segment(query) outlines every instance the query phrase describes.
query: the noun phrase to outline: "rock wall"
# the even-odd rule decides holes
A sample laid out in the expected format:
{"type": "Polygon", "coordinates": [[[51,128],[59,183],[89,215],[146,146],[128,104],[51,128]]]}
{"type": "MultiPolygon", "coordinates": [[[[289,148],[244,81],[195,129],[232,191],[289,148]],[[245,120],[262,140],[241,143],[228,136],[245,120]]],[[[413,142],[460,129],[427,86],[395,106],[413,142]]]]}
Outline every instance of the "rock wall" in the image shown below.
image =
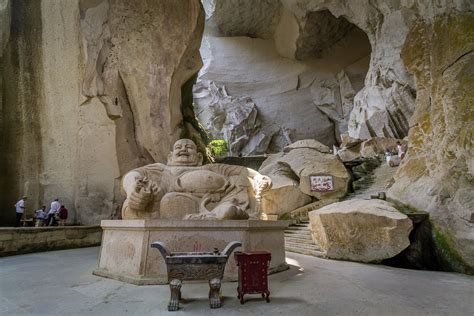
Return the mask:
{"type": "MultiPolygon", "coordinates": [[[[207,14],[207,35],[203,43],[202,51],[205,67],[201,72],[195,99],[198,114],[205,111],[213,104],[208,100],[216,100],[203,92],[212,83],[224,88],[231,97],[250,98],[257,108],[258,118],[254,128],[248,133],[240,133],[241,154],[272,152],[280,150],[288,143],[305,138],[314,138],[328,145],[340,141],[339,134],[349,134],[352,138],[389,137],[401,139],[408,135],[411,117],[415,109],[416,87],[413,76],[408,72],[400,56],[403,45],[415,20],[421,16],[431,18],[438,14],[452,10],[469,10],[469,1],[443,1],[436,5],[429,1],[394,1],[286,0],[261,1],[256,4],[250,1],[224,0],[205,0],[207,14]]],[[[213,121],[204,115],[198,117],[213,137],[226,138],[213,121]]]]}
{"type": "Polygon", "coordinates": [[[119,189],[120,177],[128,170],[154,161],[164,162],[173,142],[183,136],[194,138],[202,146],[201,136],[196,129],[190,100],[185,98],[191,91],[190,82],[201,66],[199,50],[204,22],[204,13],[199,0],[179,1],[123,1],[119,0],[25,1],[2,1],[0,3],[0,62],[2,66],[0,71],[1,103],[0,112],[1,148],[0,161],[0,225],[10,225],[14,217],[13,205],[22,194],[28,195],[27,208],[28,212],[58,197],[71,211],[71,221],[87,224],[97,223],[99,219],[113,217],[123,198],[119,189]],[[10,27],[5,17],[11,17],[10,27]]]}
{"type": "Polygon", "coordinates": [[[2,2],[2,17],[8,17],[2,20],[2,35],[1,74],[2,80],[0,127],[0,181],[1,219],[2,223],[12,221],[14,214],[13,204],[24,194],[28,194],[34,200],[43,194],[39,184],[41,180],[41,163],[40,158],[43,148],[43,141],[40,136],[41,103],[43,105],[42,82],[43,73],[41,66],[43,56],[41,46],[42,31],[41,3],[36,1],[27,1],[21,2],[13,1],[2,2]],[[7,19],[11,22],[3,24],[7,19]]]}
{"type": "MultiPolygon", "coordinates": [[[[212,24],[202,48],[205,66],[198,82],[200,95],[195,95],[197,110],[204,112],[210,104],[202,92],[212,83],[226,90],[229,97],[249,98],[257,108],[257,118],[251,134],[240,134],[245,143],[241,154],[267,152],[281,149],[286,143],[308,135],[328,145],[336,141],[340,133],[347,133],[354,138],[388,137],[402,139],[409,135],[409,148],[407,156],[398,173],[390,193],[394,198],[430,213],[434,224],[438,250],[445,259],[446,269],[469,272],[474,264],[474,251],[472,163],[473,98],[472,39],[474,2],[466,0],[420,1],[350,0],[285,0],[263,1],[259,6],[236,0],[205,0],[208,19],[212,24]],[[364,62],[361,31],[371,45],[365,52],[370,54],[370,59],[364,62]],[[222,8],[237,7],[241,25],[235,22],[233,11],[222,8]],[[360,58],[347,63],[347,56],[360,58]],[[346,42],[345,46],[338,55],[338,47],[346,42]]],[[[216,125],[200,115],[208,130],[216,125]]],[[[212,131],[213,136],[220,138],[219,131],[212,131]]]]}
{"type": "Polygon", "coordinates": [[[409,148],[406,156],[395,177],[395,183],[389,192],[392,197],[403,201],[419,209],[428,211],[435,225],[434,238],[445,266],[456,271],[474,273],[474,187],[473,142],[474,120],[474,12],[455,11],[448,14],[440,14],[430,20],[421,18],[417,20],[410,31],[402,52],[402,57],[409,71],[415,75],[417,91],[416,110],[413,117],[409,137],[409,148]]]}
{"type": "Polygon", "coordinates": [[[328,11],[310,12],[299,21],[292,11],[279,1],[238,2],[230,1],[205,1],[207,11],[206,32],[201,49],[204,65],[194,90],[196,112],[206,131],[214,138],[222,138],[228,141],[231,154],[238,155],[261,154],[267,152],[277,152],[294,141],[311,138],[316,139],[329,146],[335,144],[339,140],[339,134],[347,132],[347,121],[355,94],[362,88],[369,61],[370,44],[364,32],[343,18],[337,18],[328,11]],[[248,103],[253,104],[251,116],[242,114],[248,112],[248,103]],[[239,7],[237,14],[223,7],[239,7]],[[216,88],[225,91],[225,95],[215,93],[216,88]],[[245,104],[239,104],[239,100],[246,100],[245,104]],[[236,14],[239,20],[236,24],[236,14]]]}

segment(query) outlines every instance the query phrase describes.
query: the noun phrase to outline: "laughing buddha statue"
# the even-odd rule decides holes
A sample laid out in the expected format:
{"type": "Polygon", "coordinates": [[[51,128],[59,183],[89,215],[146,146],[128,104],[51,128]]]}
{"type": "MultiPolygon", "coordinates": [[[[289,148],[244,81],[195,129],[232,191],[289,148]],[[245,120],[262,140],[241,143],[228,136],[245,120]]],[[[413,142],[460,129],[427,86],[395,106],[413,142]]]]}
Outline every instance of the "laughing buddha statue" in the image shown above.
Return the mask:
{"type": "Polygon", "coordinates": [[[167,164],[156,163],[135,169],[127,173],[122,180],[122,185],[127,197],[123,205],[122,214],[122,219],[215,219],[219,220],[228,219],[258,219],[261,215],[259,206],[262,195],[271,188],[271,179],[247,167],[222,164],[212,164],[202,165],[203,155],[197,151],[197,147],[193,141],[188,139],[180,139],[173,145],[173,150],[168,156],[167,164]]]}

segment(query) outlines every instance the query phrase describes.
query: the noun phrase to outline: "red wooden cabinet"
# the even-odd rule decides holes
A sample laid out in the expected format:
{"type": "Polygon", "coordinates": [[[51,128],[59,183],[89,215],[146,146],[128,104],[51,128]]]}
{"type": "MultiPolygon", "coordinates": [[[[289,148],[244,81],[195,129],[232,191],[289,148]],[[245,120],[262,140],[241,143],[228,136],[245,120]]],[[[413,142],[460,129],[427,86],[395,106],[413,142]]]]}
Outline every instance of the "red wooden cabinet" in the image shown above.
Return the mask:
{"type": "Polygon", "coordinates": [[[235,252],[234,256],[238,266],[238,297],[242,305],[244,302],[244,294],[261,294],[264,299],[268,302],[270,301],[269,297],[270,293],[268,289],[268,267],[271,260],[271,253],[263,251],[250,251],[248,252],[235,252]]]}

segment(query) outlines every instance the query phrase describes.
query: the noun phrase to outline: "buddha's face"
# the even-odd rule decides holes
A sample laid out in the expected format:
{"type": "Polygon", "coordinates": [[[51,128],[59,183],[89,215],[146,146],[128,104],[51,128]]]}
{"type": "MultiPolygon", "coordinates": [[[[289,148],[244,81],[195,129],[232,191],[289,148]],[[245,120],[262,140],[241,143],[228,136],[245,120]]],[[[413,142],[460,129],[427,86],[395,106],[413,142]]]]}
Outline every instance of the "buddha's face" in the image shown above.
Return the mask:
{"type": "Polygon", "coordinates": [[[168,165],[188,166],[199,166],[202,162],[202,155],[197,152],[197,147],[193,141],[188,139],[181,139],[176,141],[173,147],[173,150],[168,158],[168,165]]]}

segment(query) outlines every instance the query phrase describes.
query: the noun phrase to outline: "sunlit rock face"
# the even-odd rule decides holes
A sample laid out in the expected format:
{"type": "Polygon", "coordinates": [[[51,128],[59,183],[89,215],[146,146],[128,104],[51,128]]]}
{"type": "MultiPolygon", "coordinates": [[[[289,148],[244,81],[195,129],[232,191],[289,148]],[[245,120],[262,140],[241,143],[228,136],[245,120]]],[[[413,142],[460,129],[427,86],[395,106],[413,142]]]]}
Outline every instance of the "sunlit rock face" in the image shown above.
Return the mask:
{"type": "Polygon", "coordinates": [[[199,0],[173,1],[72,0],[68,1],[12,1],[0,0],[0,7],[0,122],[0,210],[0,225],[8,225],[14,216],[10,208],[21,195],[28,194],[27,208],[29,212],[57,198],[70,210],[70,220],[84,224],[97,224],[100,220],[120,213],[120,206],[123,199],[120,189],[120,177],[129,170],[152,162],[164,162],[173,142],[183,136],[193,138],[202,149],[202,141],[196,131],[191,95],[192,79],[202,65],[199,50],[204,23],[204,11],[199,0]]]}
{"type": "MultiPolygon", "coordinates": [[[[212,83],[225,89],[230,97],[250,98],[255,105],[258,113],[254,127],[249,133],[237,132],[242,155],[279,151],[290,142],[306,138],[313,138],[327,145],[340,141],[339,134],[348,134],[354,138],[389,137],[402,139],[408,135],[410,120],[415,108],[416,88],[414,78],[407,70],[400,56],[404,42],[415,20],[421,16],[428,18],[453,10],[468,10],[468,4],[462,1],[446,1],[436,6],[430,1],[387,2],[383,1],[337,1],[281,0],[267,1],[205,0],[204,4],[207,16],[206,34],[201,50],[205,66],[200,73],[195,101],[199,114],[213,104],[208,99],[213,92],[203,93],[212,83]]],[[[226,138],[208,117],[199,116],[200,120],[213,137],[226,138]]]]}
{"type": "MultiPolygon", "coordinates": [[[[374,137],[408,138],[409,148],[407,155],[398,172],[391,193],[393,197],[430,213],[439,230],[437,234],[438,244],[448,245],[455,253],[445,260],[451,268],[460,271],[472,271],[474,255],[472,164],[472,90],[472,24],[473,1],[412,1],[286,0],[262,1],[263,5],[249,5],[244,1],[222,0],[204,1],[209,20],[220,20],[207,34],[201,48],[205,66],[200,74],[200,93],[211,83],[226,89],[228,97],[248,98],[257,109],[257,116],[250,134],[241,133],[240,139],[259,145],[258,150],[247,149],[253,146],[244,144],[242,154],[279,151],[287,144],[302,138],[314,138],[327,145],[339,141],[339,135],[343,133],[353,138],[364,140],[374,137]],[[233,21],[233,10],[222,10],[237,4],[241,27],[233,21]],[[264,134],[262,142],[252,141],[258,133],[264,134]],[[265,20],[265,28],[258,31],[265,20]]],[[[205,111],[210,104],[200,96],[195,98],[197,109],[205,111]]],[[[215,126],[200,117],[207,130],[215,126]]],[[[440,253],[449,253],[440,248],[440,253]]]]}
{"type": "Polygon", "coordinates": [[[348,201],[335,203],[313,211],[309,212],[310,228],[313,239],[320,245],[322,250],[326,252],[328,258],[365,262],[377,262],[395,256],[410,245],[409,235],[413,226],[411,221],[406,215],[399,212],[388,202],[376,199],[370,200],[353,199],[348,201]]]}
{"type": "Polygon", "coordinates": [[[290,143],[303,139],[316,139],[329,146],[338,142],[340,133],[347,133],[347,122],[355,94],[362,88],[369,61],[370,44],[365,33],[344,18],[337,18],[327,10],[309,12],[299,19],[288,7],[279,1],[204,1],[207,17],[206,30],[201,49],[204,65],[194,89],[195,112],[206,130],[214,138],[222,138],[227,140],[232,155],[245,155],[277,152],[290,143]],[[241,108],[241,112],[248,113],[249,102],[253,105],[252,115],[235,117],[236,108],[241,108]],[[215,86],[226,94],[215,94],[215,86]],[[219,107],[218,119],[213,115],[219,107]],[[239,100],[248,100],[239,106],[239,100]],[[237,16],[241,23],[236,23],[237,16]],[[242,124],[248,128],[242,129],[242,124]]]}
{"type": "Polygon", "coordinates": [[[402,57],[409,71],[415,75],[417,90],[416,111],[412,118],[412,127],[409,134],[409,148],[406,156],[395,177],[395,183],[389,192],[391,196],[418,208],[429,212],[436,228],[436,243],[442,248],[440,253],[445,265],[456,271],[474,273],[474,166],[473,161],[474,153],[472,145],[474,126],[474,14],[470,12],[455,12],[448,14],[438,15],[433,20],[418,19],[411,29],[402,51],[402,57]]]}

